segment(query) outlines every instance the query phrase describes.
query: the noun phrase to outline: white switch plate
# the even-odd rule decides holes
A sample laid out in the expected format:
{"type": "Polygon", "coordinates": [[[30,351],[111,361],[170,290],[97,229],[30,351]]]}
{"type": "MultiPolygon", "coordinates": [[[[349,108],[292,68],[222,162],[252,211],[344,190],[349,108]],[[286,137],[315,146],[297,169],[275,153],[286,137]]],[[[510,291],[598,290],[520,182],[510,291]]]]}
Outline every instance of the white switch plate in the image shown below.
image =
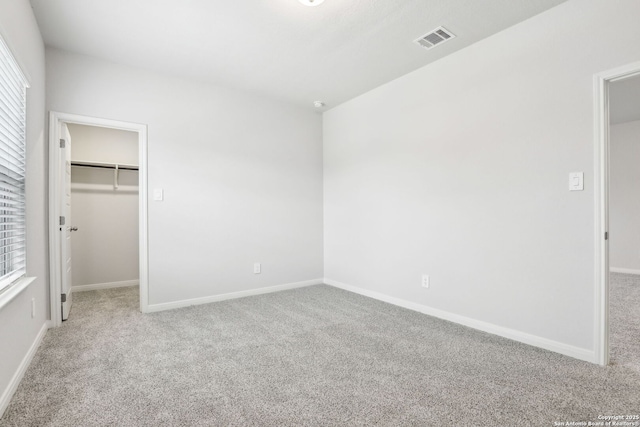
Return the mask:
{"type": "Polygon", "coordinates": [[[430,282],[430,280],[428,275],[422,275],[422,287],[425,288],[429,288],[430,282]]]}
{"type": "Polygon", "coordinates": [[[580,191],[584,190],[584,173],[582,172],[574,172],[569,174],[569,190],[572,191],[580,191]]]}
{"type": "Polygon", "coordinates": [[[254,263],[254,274],[260,274],[261,272],[261,264],[259,263],[254,263]]]}
{"type": "Polygon", "coordinates": [[[35,298],[32,298],[31,303],[31,318],[35,318],[36,312],[35,298]]]}
{"type": "Polygon", "coordinates": [[[153,197],[154,201],[163,201],[163,190],[162,188],[158,188],[153,190],[153,197]]]}

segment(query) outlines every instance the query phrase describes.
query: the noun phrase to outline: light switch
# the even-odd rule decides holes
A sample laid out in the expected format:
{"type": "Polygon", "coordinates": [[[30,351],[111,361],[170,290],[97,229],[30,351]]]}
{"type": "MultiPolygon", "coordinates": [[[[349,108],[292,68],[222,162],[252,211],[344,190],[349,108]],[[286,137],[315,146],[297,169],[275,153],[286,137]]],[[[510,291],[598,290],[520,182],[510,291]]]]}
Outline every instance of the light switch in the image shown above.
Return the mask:
{"type": "Polygon", "coordinates": [[[572,191],[580,191],[584,190],[584,173],[582,172],[574,172],[569,174],[569,190],[572,191]]]}
{"type": "Polygon", "coordinates": [[[163,189],[159,188],[158,189],[154,189],[153,194],[153,200],[156,201],[163,201],[163,189]]]}

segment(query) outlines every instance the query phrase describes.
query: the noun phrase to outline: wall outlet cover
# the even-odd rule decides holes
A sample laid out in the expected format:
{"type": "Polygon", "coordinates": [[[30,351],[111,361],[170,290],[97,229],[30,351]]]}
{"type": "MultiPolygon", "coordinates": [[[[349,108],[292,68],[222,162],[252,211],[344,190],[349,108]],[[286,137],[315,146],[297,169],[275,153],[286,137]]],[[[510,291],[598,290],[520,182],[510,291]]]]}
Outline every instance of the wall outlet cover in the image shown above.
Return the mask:
{"type": "Polygon", "coordinates": [[[422,275],[422,287],[425,288],[429,288],[430,282],[430,280],[428,275],[422,275]]]}

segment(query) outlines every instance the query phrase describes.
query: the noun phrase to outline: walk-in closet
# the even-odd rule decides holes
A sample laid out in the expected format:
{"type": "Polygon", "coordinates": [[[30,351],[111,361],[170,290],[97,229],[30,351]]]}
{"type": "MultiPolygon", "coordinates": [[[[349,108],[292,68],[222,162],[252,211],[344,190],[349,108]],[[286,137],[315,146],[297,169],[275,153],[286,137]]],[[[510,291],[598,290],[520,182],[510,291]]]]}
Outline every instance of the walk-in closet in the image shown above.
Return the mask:
{"type": "Polygon", "coordinates": [[[72,286],[73,292],[129,286],[139,285],[138,182],[138,134],[134,132],[94,126],[68,124],[71,143],[71,225],[72,286]]]}

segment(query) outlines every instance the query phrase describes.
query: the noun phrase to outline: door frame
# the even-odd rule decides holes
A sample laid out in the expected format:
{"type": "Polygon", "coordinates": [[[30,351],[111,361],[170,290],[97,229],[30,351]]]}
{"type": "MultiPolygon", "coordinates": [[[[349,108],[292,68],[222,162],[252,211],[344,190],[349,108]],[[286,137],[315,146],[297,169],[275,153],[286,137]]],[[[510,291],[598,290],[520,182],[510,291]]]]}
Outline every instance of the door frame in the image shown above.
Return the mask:
{"type": "Polygon", "coordinates": [[[139,266],[140,311],[144,313],[148,312],[148,203],[147,156],[147,125],[53,111],[50,111],[49,116],[49,247],[50,273],[50,299],[51,325],[56,328],[62,324],[61,311],[61,273],[62,263],[60,246],[61,238],[59,231],[60,203],[63,191],[60,179],[59,145],[60,123],[75,124],[109,128],[137,132],[138,136],[139,174],[139,266]]]}
{"type": "Polygon", "coordinates": [[[596,282],[594,300],[595,306],[594,315],[594,348],[595,358],[594,362],[604,366],[609,364],[609,242],[608,238],[609,226],[609,175],[610,171],[609,158],[610,149],[609,96],[609,83],[640,75],[640,61],[594,75],[594,105],[595,165],[594,183],[595,187],[595,274],[596,282]]]}

